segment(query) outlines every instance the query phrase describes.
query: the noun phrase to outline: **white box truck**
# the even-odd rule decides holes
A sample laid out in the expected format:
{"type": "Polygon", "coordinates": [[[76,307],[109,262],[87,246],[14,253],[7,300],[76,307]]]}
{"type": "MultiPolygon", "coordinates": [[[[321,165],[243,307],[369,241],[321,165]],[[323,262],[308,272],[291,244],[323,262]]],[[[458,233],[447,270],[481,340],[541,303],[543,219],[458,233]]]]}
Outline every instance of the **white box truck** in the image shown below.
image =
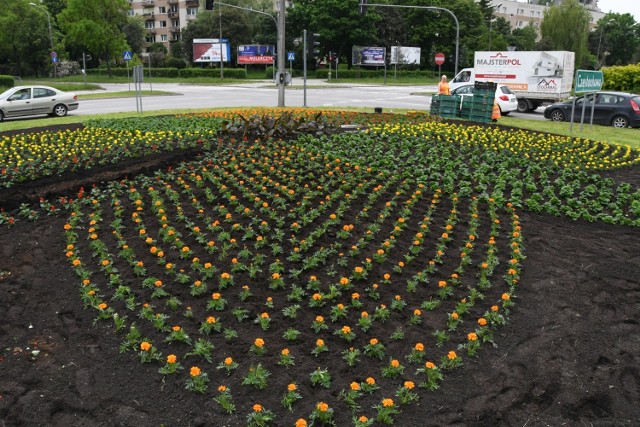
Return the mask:
{"type": "Polygon", "coordinates": [[[557,102],[570,96],[575,70],[575,52],[562,51],[480,51],[474,54],[474,67],[461,70],[450,82],[450,89],[452,90],[462,85],[473,83],[477,81],[491,81],[508,86],[518,99],[518,111],[523,112],[534,110],[543,104],[557,102]]]}

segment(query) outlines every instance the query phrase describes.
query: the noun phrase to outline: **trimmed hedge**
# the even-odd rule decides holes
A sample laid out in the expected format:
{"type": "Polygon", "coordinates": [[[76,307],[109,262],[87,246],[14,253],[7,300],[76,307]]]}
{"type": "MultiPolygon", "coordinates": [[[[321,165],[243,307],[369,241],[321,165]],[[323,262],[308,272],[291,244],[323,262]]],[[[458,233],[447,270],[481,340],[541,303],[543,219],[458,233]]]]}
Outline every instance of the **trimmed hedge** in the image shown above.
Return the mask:
{"type": "MultiPolygon", "coordinates": [[[[185,78],[199,77],[220,78],[220,69],[216,68],[186,68],[182,69],[174,68],[155,68],[151,67],[151,77],[157,77],[176,78],[180,77],[185,78]]],[[[224,68],[224,77],[231,78],[243,79],[247,77],[245,69],[224,68]]],[[[112,75],[120,77],[127,77],[127,68],[112,68],[112,75]]],[[[107,68],[99,67],[101,68],[87,70],[87,73],[93,75],[108,75],[107,68]]],[[[148,78],[148,69],[146,66],[144,69],[145,78],[148,78]]],[[[131,67],[128,72],[129,76],[133,76],[131,67]]]]}
{"type": "Polygon", "coordinates": [[[13,76],[5,75],[0,75],[0,87],[6,88],[10,88],[14,86],[15,85],[15,81],[13,76]]]}
{"type": "Polygon", "coordinates": [[[604,82],[603,89],[637,93],[640,93],[640,64],[634,64],[636,65],[619,66],[615,66],[604,68],[602,69],[604,76],[604,82]]]}

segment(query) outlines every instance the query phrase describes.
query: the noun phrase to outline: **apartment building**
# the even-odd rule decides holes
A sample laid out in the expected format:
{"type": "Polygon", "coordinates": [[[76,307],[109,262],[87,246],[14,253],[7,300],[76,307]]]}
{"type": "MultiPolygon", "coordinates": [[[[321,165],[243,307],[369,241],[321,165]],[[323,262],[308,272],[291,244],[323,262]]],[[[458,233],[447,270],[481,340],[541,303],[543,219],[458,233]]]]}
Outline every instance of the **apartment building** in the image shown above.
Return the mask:
{"type": "MultiPolygon", "coordinates": [[[[563,0],[546,0],[542,2],[535,0],[520,1],[508,0],[492,0],[491,5],[495,11],[494,16],[506,19],[511,25],[512,29],[523,28],[530,24],[539,27],[544,17],[544,13],[550,6],[562,4],[563,0]]],[[[589,12],[591,16],[591,21],[590,25],[593,29],[599,20],[605,15],[598,7],[597,0],[578,0],[589,12]]]]}
{"type": "MultiPolygon", "coordinates": [[[[197,14],[205,10],[206,0],[129,0],[131,8],[130,15],[139,15],[143,17],[146,31],[146,43],[162,42],[169,50],[169,43],[181,40],[181,30],[185,28],[191,20],[195,19],[197,14]]],[[[274,11],[277,10],[279,0],[273,0],[274,6],[274,11]]],[[[285,0],[285,6],[289,7],[293,1],[285,0]]]]}

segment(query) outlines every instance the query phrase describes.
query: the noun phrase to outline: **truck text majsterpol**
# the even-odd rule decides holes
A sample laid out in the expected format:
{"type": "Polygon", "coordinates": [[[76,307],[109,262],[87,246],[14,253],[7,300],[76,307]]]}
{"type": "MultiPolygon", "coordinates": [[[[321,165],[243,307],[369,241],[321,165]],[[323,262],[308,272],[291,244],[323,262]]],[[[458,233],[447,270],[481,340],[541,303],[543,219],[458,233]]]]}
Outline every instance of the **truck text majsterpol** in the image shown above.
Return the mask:
{"type": "Polygon", "coordinates": [[[523,112],[534,110],[543,104],[556,102],[570,95],[573,80],[575,56],[574,52],[562,51],[502,51],[488,52],[475,52],[474,59],[474,68],[466,68],[459,72],[450,83],[451,91],[459,86],[477,81],[491,81],[508,86],[518,99],[518,111],[523,112]]]}

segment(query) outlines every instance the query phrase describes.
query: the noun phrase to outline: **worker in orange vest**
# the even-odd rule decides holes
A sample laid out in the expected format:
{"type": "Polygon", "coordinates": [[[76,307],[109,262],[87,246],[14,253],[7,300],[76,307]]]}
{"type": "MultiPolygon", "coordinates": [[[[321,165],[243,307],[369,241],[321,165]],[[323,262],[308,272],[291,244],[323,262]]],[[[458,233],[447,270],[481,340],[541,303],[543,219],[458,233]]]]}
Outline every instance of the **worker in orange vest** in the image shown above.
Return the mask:
{"type": "Polygon", "coordinates": [[[497,122],[501,117],[500,109],[497,103],[494,98],[494,103],[493,105],[491,118],[493,122],[497,122]]]}

